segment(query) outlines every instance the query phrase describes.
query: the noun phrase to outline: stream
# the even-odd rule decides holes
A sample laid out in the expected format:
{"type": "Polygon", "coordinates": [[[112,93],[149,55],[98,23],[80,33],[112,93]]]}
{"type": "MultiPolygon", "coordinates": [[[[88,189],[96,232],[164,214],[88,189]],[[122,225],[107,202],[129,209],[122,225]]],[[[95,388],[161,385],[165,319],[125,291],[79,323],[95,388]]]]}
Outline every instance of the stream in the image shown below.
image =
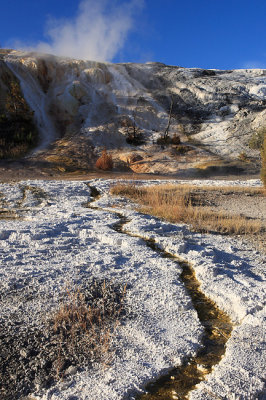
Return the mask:
{"type": "MultiPolygon", "coordinates": [[[[154,240],[149,239],[132,234],[125,230],[125,226],[130,220],[118,212],[114,211],[114,213],[120,220],[112,226],[115,231],[133,237],[141,238],[146,244],[150,248],[158,253],[164,258],[169,258],[183,268],[180,277],[191,299],[200,321],[205,330],[202,339],[202,345],[195,356],[187,358],[183,365],[173,368],[169,373],[158,378],[156,381],[149,384],[145,387],[145,394],[137,394],[136,400],[157,400],[187,399],[190,391],[194,389],[197,384],[206,379],[206,376],[211,373],[213,367],[219,363],[226,349],[226,343],[230,336],[233,326],[228,316],[218,308],[216,304],[206,296],[200,289],[200,284],[195,275],[193,268],[187,261],[179,259],[177,256],[167,252],[159,247],[154,240]]],[[[92,201],[86,205],[89,208],[103,210],[99,207],[91,205],[91,202],[96,201],[100,196],[100,192],[94,187],[88,185],[91,191],[92,201]]]]}

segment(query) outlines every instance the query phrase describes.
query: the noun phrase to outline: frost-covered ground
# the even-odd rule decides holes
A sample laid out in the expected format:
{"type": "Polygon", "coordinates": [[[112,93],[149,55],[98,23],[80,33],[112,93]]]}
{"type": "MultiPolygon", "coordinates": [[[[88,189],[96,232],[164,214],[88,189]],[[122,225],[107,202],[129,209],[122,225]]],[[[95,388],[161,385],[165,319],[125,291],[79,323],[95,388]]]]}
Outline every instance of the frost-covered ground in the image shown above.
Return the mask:
{"type": "MultiPolygon", "coordinates": [[[[113,364],[107,370],[98,365],[73,376],[44,392],[35,393],[36,398],[53,400],[74,399],[107,400],[133,398],[136,391],[144,389],[145,384],[173,366],[181,364],[184,358],[195,354],[200,345],[203,329],[183,284],[179,277],[181,270],[176,263],[159,255],[148,247],[142,239],[114,231],[113,226],[119,219],[113,206],[119,206],[119,212],[131,219],[124,227],[127,232],[147,238],[152,238],[164,249],[192,263],[203,292],[215,301],[219,307],[229,314],[234,324],[234,329],[222,361],[213,369],[213,373],[190,394],[190,399],[253,399],[262,398],[264,368],[263,361],[265,342],[263,327],[265,320],[265,292],[263,262],[263,255],[251,248],[247,248],[238,240],[217,235],[204,235],[190,232],[185,225],[164,223],[155,218],[139,214],[127,200],[109,196],[108,191],[114,181],[94,180],[86,182],[27,181],[14,184],[0,184],[2,207],[15,209],[22,219],[0,219],[0,247],[1,251],[0,292],[6,294],[1,305],[0,318],[6,323],[10,315],[22,314],[26,325],[37,325],[58,306],[58,298],[63,290],[72,283],[79,284],[92,277],[111,280],[128,286],[126,298],[131,315],[119,328],[114,344],[117,350],[113,364]],[[98,209],[85,208],[84,204],[90,199],[90,190],[87,184],[98,188],[102,195],[92,206],[98,209]],[[21,189],[26,185],[38,188],[44,192],[28,189],[23,202],[21,189]],[[30,289],[32,295],[25,303],[23,293],[30,289]]],[[[210,184],[260,185],[260,181],[235,182],[209,181],[210,184]]],[[[161,183],[148,181],[141,184],[161,183]]]]}

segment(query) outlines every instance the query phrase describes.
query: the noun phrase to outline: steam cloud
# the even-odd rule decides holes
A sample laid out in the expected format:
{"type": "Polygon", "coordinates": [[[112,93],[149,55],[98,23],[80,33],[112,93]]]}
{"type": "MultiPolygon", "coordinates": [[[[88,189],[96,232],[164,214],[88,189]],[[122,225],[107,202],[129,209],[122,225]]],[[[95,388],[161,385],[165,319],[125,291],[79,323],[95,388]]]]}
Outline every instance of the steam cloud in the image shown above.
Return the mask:
{"type": "Polygon", "coordinates": [[[67,20],[50,19],[47,24],[47,30],[46,35],[48,39],[47,42],[39,42],[36,46],[29,48],[32,50],[80,59],[87,59],[99,61],[111,61],[114,57],[123,47],[130,29],[132,29],[135,16],[142,6],[144,0],[133,0],[124,4],[119,4],[113,0],[110,6],[110,1],[104,0],[82,0],[79,5],[77,14],[73,19],[67,20]]]}
{"type": "Polygon", "coordinates": [[[251,61],[244,63],[244,65],[240,68],[249,69],[265,69],[266,67],[266,63],[265,63],[258,61],[251,61]]]}

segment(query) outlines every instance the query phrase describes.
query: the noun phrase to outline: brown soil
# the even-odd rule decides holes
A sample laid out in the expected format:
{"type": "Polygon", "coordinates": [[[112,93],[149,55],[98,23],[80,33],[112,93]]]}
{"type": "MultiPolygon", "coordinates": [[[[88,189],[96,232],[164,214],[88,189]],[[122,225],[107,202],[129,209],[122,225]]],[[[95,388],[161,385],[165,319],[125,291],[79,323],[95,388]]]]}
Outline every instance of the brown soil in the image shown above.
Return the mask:
{"type": "Polygon", "coordinates": [[[232,191],[228,192],[223,192],[218,190],[209,192],[204,192],[204,203],[209,206],[216,211],[225,210],[229,213],[233,215],[239,215],[244,216],[250,218],[258,219],[262,220],[266,228],[266,197],[262,194],[242,193],[234,192],[232,188],[232,191]]]}
{"type": "Polygon", "coordinates": [[[167,179],[171,180],[178,179],[185,179],[189,180],[194,179],[199,179],[203,180],[208,179],[237,180],[258,179],[260,178],[259,174],[244,173],[240,174],[216,173],[215,171],[202,176],[195,170],[185,174],[183,170],[178,171],[174,174],[135,173],[131,170],[126,171],[118,165],[113,171],[100,171],[95,168],[93,162],[88,162],[80,167],[74,166],[69,167],[61,163],[53,162],[37,157],[34,159],[27,158],[19,160],[0,160],[0,182],[17,181],[31,179],[46,179],[75,180],[87,180],[96,178],[117,179],[136,179],[140,180],[167,179]]]}
{"type": "Polygon", "coordinates": [[[243,237],[247,240],[247,245],[251,244],[252,246],[261,251],[266,251],[266,198],[265,193],[257,194],[247,193],[240,193],[236,191],[225,192],[218,190],[216,191],[203,191],[201,198],[205,200],[203,205],[210,207],[212,210],[225,212],[231,215],[239,215],[251,219],[257,219],[261,221],[262,227],[261,232],[254,234],[250,234],[243,237]]]}

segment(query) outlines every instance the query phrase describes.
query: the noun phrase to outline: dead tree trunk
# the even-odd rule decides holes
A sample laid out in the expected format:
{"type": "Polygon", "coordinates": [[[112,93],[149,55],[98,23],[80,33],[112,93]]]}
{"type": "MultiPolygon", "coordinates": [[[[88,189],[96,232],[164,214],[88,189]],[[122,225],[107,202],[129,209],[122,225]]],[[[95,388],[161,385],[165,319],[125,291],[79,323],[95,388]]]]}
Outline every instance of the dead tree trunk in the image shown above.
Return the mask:
{"type": "Polygon", "coordinates": [[[165,130],[164,133],[163,137],[165,142],[166,142],[169,136],[169,130],[171,122],[172,114],[173,103],[173,99],[171,96],[171,101],[169,113],[168,122],[165,130]]]}

